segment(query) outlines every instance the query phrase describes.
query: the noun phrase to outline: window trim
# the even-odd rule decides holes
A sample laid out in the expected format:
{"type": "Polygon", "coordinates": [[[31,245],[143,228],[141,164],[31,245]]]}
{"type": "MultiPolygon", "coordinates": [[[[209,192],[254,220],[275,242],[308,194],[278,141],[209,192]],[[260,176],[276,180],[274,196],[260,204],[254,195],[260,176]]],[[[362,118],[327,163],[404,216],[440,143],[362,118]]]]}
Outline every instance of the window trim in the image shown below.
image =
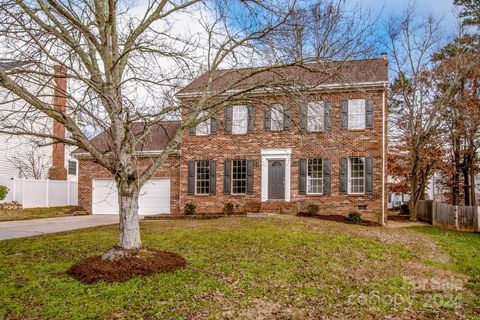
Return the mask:
{"type": "Polygon", "coordinates": [[[234,196],[242,195],[246,195],[247,193],[247,160],[245,159],[232,159],[231,162],[230,182],[231,184],[231,195],[236,195],[234,196]],[[244,162],[245,172],[245,178],[243,179],[235,179],[234,176],[234,166],[235,168],[234,162],[237,161],[242,161],[244,162]],[[239,181],[245,180],[245,187],[244,185],[245,191],[244,193],[235,193],[234,190],[234,180],[239,181]]]}
{"type": "MultiPolygon", "coordinates": [[[[206,136],[211,135],[211,118],[209,118],[206,120],[196,124],[195,127],[195,135],[198,136],[206,136]],[[204,125],[204,123],[207,127],[207,133],[199,133],[199,128],[197,128],[201,125],[204,125]]],[[[208,114],[206,112],[202,112],[204,113],[199,115],[200,118],[208,114]]]]}
{"type": "MultiPolygon", "coordinates": [[[[231,134],[234,135],[238,135],[247,134],[248,132],[248,120],[249,122],[248,115],[249,115],[248,106],[246,105],[236,105],[232,106],[232,123],[231,134]],[[245,125],[244,130],[241,131],[243,132],[235,132],[235,128],[237,128],[238,127],[234,124],[236,123],[235,116],[235,112],[236,108],[238,111],[238,108],[240,108],[244,109],[246,117],[245,121],[245,125]]],[[[244,128],[242,127],[241,127],[242,129],[244,128]]],[[[242,121],[244,120],[239,120],[242,121]]]]}
{"type": "Polygon", "coordinates": [[[285,109],[283,105],[279,104],[273,104],[270,108],[270,131],[278,132],[284,130],[285,109]],[[279,112],[281,117],[281,119],[275,119],[280,121],[280,124],[279,129],[274,129],[274,124],[273,126],[274,120],[273,118],[274,110],[279,112]]]}
{"type": "Polygon", "coordinates": [[[325,130],[325,111],[326,113],[325,106],[325,101],[311,101],[306,104],[306,113],[307,119],[306,128],[308,132],[324,132],[325,130]],[[322,114],[322,128],[320,129],[314,130],[309,128],[310,121],[310,117],[309,112],[312,105],[319,106],[317,107],[321,108],[322,114]]]}
{"type": "Polygon", "coordinates": [[[306,167],[306,194],[309,195],[324,195],[324,187],[323,182],[324,184],[323,163],[323,158],[307,158],[306,167]],[[309,175],[309,161],[312,160],[320,160],[321,162],[321,178],[310,178],[309,175]],[[321,193],[309,192],[308,184],[309,180],[320,180],[321,182],[321,193]]]}
{"type": "MultiPolygon", "coordinates": [[[[364,195],[366,194],[365,189],[366,191],[366,157],[348,157],[347,178],[347,194],[352,195],[364,195]],[[358,158],[363,159],[363,192],[360,193],[356,192],[351,192],[351,178],[352,180],[351,173],[351,162],[353,158],[358,158]]],[[[352,178],[358,180],[360,179],[358,178],[352,178]]]]}
{"type": "Polygon", "coordinates": [[[68,160],[67,163],[67,174],[70,175],[77,176],[78,172],[78,165],[77,161],[72,160],[68,160]],[[70,168],[70,164],[73,163],[75,164],[75,170],[74,168],[75,173],[71,173],[70,168]]]}
{"type": "Polygon", "coordinates": [[[365,130],[366,128],[366,119],[367,107],[367,103],[366,99],[350,99],[348,100],[347,109],[347,129],[350,130],[365,130]],[[357,115],[361,113],[354,113],[350,112],[350,101],[363,101],[363,127],[357,128],[352,128],[350,124],[350,115],[353,114],[357,115]]]}
{"type": "Polygon", "coordinates": [[[205,196],[206,195],[210,195],[210,187],[211,189],[210,182],[210,161],[208,160],[195,160],[195,175],[194,177],[195,195],[205,196]],[[204,181],[208,181],[208,189],[206,193],[198,193],[198,188],[197,184],[198,178],[198,174],[197,167],[198,169],[198,164],[200,161],[204,161],[207,163],[208,173],[208,178],[206,179],[201,180],[204,181]]]}

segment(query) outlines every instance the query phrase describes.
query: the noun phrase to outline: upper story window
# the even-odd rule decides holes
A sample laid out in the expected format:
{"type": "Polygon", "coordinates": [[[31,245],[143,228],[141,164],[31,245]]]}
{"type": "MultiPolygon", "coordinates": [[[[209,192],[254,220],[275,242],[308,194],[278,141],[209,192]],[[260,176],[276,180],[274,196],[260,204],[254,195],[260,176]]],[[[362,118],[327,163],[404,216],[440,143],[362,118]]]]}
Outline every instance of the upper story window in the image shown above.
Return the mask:
{"type": "Polygon", "coordinates": [[[348,129],[366,129],[366,99],[353,99],[348,101],[348,129]]]}
{"type": "Polygon", "coordinates": [[[310,131],[324,131],[325,127],[325,112],[324,103],[322,102],[309,102],[307,105],[307,130],[310,131]]]}
{"type": "Polygon", "coordinates": [[[365,158],[361,157],[355,157],[351,158],[348,158],[348,193],[353,194],[361,194],[365,193],[365,158]]]}
{"type": "Polygon", "coordinates": [[[195,194],[199,194],[200,195],[205,194],[209,194],[210,192],[210,162],[207,160],[201,160],[195,162],[195,194]]]}
{"type": "MultiPolygon", "coordinates": [[[[195,135],[201,135],[199,136],[208,135],[211,133],[211,120],[210,118],[198,124],[197,124],[195,128],[195,135]]],[[[207,114],[208,113],[204,111],[199,114],[199,118],[202,118],[206,116],[207,114]]]]}
{"type": "Polygon", "coordinates": [[[246,194],[247,188],[247,161],[245,160],[233,160],[232,163],[232,194],[246,194]]]}
{"type": "Polygon", "coordinates": [[[307,160],[307,194],[323,194],[323,160],[320,158],[312,158],[307,160]]]}
{"type": "Polygon", "coordinates": [[[68,163],[68,168],[67,168],[69,176],[70,175],[76,175],[77,173],[77,162],[75,161],[69,160],[68,163]]]}
{"type": "Polygon", "coordinates": [[[247,106],[233,106],[232,113],[232,133],[235,134],[246,134],[248,129],[248,110],[247,106]]]}
{"type": "Polygon", "coordinates": [[[270,127],[272,131],[280,131],[284,129],[284,109],[282,105],[278,104],[271,106],[271,120],[270,118],[271,123],[271,127],[270,127]]]}

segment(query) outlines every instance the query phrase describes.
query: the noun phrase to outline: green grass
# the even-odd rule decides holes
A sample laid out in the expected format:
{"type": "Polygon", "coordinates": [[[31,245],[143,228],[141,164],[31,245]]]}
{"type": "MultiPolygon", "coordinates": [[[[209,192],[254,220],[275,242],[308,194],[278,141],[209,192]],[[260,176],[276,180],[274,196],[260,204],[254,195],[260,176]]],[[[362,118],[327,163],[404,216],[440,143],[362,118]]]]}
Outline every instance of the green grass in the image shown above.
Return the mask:
{"type": "Polygon", "coordinates": [[[72,208],[71,206],[66,206],[64,207],[40,208],[33,208],[18,210],[0,210],[0,222],[3,221],[25,220],[30,219],[48,218],[57,217],[63,217],[68,210],[72,208]]]}
{"type": "MultiPolygon", "coordinates": [[[[463,307],[459,310],[449,307],[428,306],[429,293],[414,292],[414,288],[405,281],[404,276],[427,277],[405,267],[405,263],[425,267],[436,276],[462,278],[466,272],[431,258],[427,263],[423,256],[429,249],[422,246],[422,240],[436,239],[430,230],[396,230],[357,226],[297,217],[280,216],[267,218],[230,218],[200,221],[151,221],[142,223],[142,235],[145,246],[178,252],[187,259],[188,267],[178,272],[131,279],[125,283],[84,285],[65,275],[65,270],[78,260],[104,252],[115,242],[117,234],[116,227],[103,227],[31,238],[0,241],[0,319],[92,319],[138,318],[153,319],[259,319],[277,319],[334,318],[367,319],[390,316],[410,318],[454,318],[457,311],[468,318],[476,315],[472,288],[467,288],[461,293],[464,297],[463,307]],[[392,305],[387,298],[395,295],[402,295],[413,302],[392,305]],[[385,297],[377,302],[375,295],[385,297]],[[400,242],[388,240],[398,238],[400,242]]],[[[438,256],[445,254],[442,249],[438,248],[438,256]]]]}
{"type": "Polygon", "coordinates": [[[462,272],[470,277],[468,284],[471,290],[475,292],[477,298],[476,302],[480,306],[480,234],[476,233],[469,233],[453,231],[442,230],[435,228],[412,228],[416,231],[427,235],[432,238],[446,250],[452,258],[452,261],[446,264],[447,267],[459,272],[462,272]]]}

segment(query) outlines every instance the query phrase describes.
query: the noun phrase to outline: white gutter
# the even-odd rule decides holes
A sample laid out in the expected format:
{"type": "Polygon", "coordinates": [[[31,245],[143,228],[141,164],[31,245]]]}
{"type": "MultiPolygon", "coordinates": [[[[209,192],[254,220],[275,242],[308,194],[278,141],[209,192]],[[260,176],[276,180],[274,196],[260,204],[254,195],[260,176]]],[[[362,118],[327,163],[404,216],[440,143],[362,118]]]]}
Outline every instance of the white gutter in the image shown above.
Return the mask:
{"type": "Polygon", "coordinates": [[[386,96],[387,84],[384,84],[384,90],[382,96],[382,203],[381,224],[385,225],[385,182],[386,154],[386,118],[386,96]]]}
{"type": "MultiPolygon", "coordinates": [[[[288,86],[292,90],[317,91],[335,90],[354,89],[369,88],[384,87],[389,82],[381,81],[377,81],[373,82],[362,82],[350,84],[334,83],[336,84],[327,84],[311,86],[288,86]]],[[[285,91],[285,87],[273,87],[267,88],[256,89],[246,92],[246,94],[262,94],[276,92],[281,91],[285,91]]],[[[177,93],[175,97],[181,98],[198,97],[204,94],[201,90],[200,92],[182,93],[177,93]]],[[[242,92],[246,89],[233,89],[217,94],[221,96],[225,95],[229,95],[242,92]]],[[[215,94],[215,91],[210,93],[215,94]]]]}

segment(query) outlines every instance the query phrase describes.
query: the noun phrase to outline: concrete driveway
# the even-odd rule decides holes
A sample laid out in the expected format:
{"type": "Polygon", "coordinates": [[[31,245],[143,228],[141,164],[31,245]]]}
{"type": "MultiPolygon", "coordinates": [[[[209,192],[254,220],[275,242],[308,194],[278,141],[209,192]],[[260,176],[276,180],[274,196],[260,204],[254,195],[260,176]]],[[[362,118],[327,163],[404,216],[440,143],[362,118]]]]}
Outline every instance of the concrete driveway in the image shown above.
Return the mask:
{"type": "Polygon", "coordinates": [[[37,235],[53,233],[99,226],[106,225],[118,224],[119,215],[86,215],[84,216],[78,216],[55,218],[49,218],[29,220],[25,220],[0,222],[0,240],[28,237],[37,235]]]}

